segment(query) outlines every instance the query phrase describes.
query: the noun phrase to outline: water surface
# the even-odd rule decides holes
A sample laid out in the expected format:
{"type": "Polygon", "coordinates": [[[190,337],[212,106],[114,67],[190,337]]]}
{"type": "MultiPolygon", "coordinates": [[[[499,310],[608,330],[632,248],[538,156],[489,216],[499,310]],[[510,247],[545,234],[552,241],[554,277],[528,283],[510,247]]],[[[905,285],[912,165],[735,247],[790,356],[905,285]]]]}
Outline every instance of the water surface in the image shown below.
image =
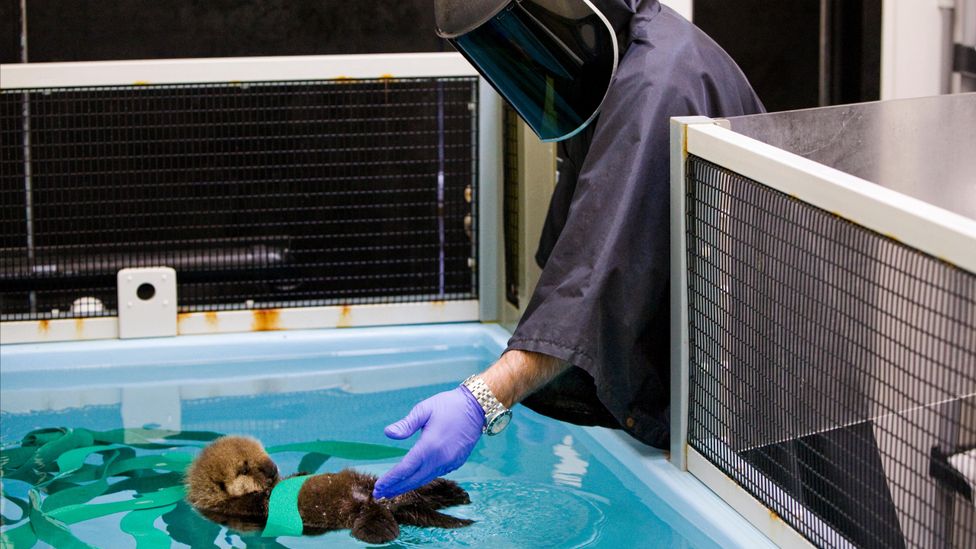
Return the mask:
{"type": "MultiPolygon", "coordinates": [[[[449,513],[475,520],[474,526],[455,530],[403,527],[400,538],[388,547],[491,547],[496,548],[561,547],[685,547],[693,545],[659,518],[646,502],[652,500],[645,485],[616,466],[616,474],[590,448],[594,444],[580,428],[556,422],[518,406],[512,423],[501,436],[482,438],[466,465],[448,476],[469,491],[472,504],[448,509],[449,513]]],[[[277,388],[301,385],[293,376],[309,367],[275,363],[248,367],[264,373],[261,383],[250,385],[272,391],[226,395],[221,380],[196,369],[194,378],[174,384],[145,384],[119,402],[50,410],[50,400],[38,395],[37,411],[0,411],[0,441],[9,445],[33,429],[57,426],[80,427],[102,431],[121,427],[152,426],[255,436],[267,446],[320,439],[364,442],[409,447],[411,441],[390,441],[381,433],[384,426],[406,414],[416,402],[436,392],[457,386],[455,381],[395,390],[371,392],[358,385],[355,393],[341,388],[316,388],[312,382],[308,391],[272,392],[277,388]],[[267,373],[277,371],[292,379],[277,379],[267,373]]],[[[279,537],[276,542],[241,535],[195,517],[193,547],[364,547],[344,530],[317,537],[279,537]]],[[[135,547],[135,540],[118,529],[122,513],[72,525],[71,530],[79,538],[98,547],[135,547]]],[[[317,472],[333,472],[349,466],[378,475],[393,466],[394,460],[352,463],[342,459],[330,459],[317,472]]],[[[295,473],[303,453],[279,453],[273,456],[283,474],[295,473]]],[[[79,387],[72,398],[83,401],[107,400],[106,386],[79,387]]],[[[3,489],[12,496],[25,497],[26,484],[5,479],[3,489]]],[[[188,540],[186,532],[172,532],[173,527],[157,519],[156,526],[178,539],[188,540]]],[[[19,510],[7,502],[2,513],[9,518],[19,517],[19,510]]],[[[131,492],[102,497],[93,503],[132,496],[131,492]]],[[[223,375],[231,368],[225,364],[213,367],[223,375]]],[[[174,547],[187,547],[188,543],[174,542],[174,547]]],[[[477,368],[490,361],[487,354],[477,368]]],[[[24,407],[25,398],[18,398],[18,406],[24,407]]]]}

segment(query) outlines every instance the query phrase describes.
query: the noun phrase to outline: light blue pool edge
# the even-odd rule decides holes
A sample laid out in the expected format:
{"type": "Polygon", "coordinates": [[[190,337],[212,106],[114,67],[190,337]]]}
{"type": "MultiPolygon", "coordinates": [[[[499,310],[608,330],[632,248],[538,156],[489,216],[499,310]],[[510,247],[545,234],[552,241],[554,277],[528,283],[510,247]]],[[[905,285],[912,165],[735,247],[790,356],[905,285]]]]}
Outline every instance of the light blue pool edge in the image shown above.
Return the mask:
{"type": "MultiPolygon", "coordinates": [[[[319,355],[355,348],[358,343],[382,353],[383,348],[443,346],[446,342],[484,348],[498,354],[505,348],[510,333],[497,324],[455,323],[369,328],[332,329],[183,336],[154,339],[89,341],[0,345],[0,379],[6,374],[55,373],[50,364],[58,364],[58,369],[93,368],[100,370],[116,364],[137,365],[148,362],[159,367],[157,351],[166,353],[171,362],[200,361],[202,354],[212,355],[221,360],[245,359],[252,355],[270,355],[269,346],[277,348],[286,343],[288,356],[319,355]],[[373,347],[378,342],[383,342],[379,348],[373,347]],[[70,360],[58,360],[70,356],[70,360]]],[[[606,453],[604,461],[614,468],[621,467],[648,487],[679,520],[671,526],[691,541],[704,538],[721,547],[761,548],[775,545],[703,484],[687,472],[680,471],[670,464],[664,452],[649,447],[618,431],[600,428],[574,427],[577,436],[596,442],[588,446],[606,453]]]]}

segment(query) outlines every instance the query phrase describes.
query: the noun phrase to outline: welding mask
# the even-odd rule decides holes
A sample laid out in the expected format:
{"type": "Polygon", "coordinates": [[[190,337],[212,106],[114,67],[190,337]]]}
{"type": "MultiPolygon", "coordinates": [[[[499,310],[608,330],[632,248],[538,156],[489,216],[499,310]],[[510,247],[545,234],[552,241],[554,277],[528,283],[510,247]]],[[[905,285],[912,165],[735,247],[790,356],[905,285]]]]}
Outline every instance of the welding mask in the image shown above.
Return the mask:
{"type": "Polygon", "coordinates": [[[606,95],[617,66],[618,46],[615,32],[607,18],[588,0],[435,0],[435,17],[438,35],[447,39],[478,71],[511,106],[543,141],[557,141],[573,137],[595,118],[606,95]]]}

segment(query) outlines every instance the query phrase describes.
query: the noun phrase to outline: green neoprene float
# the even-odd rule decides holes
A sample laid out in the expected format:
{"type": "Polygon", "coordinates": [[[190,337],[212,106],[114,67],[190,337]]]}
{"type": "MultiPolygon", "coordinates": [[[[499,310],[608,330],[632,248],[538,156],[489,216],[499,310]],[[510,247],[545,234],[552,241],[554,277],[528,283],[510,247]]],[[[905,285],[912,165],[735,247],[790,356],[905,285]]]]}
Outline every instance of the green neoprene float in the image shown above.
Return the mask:
{"type": "Polygon", "coordinates": [[[269,516],[264,530],[262,534],[263,537],[275,537],[283,535],[292,536],[300,536],[303,531],[303,522],[298,509],[298,496],[301,488],[310,475],[289,478],[279,482],[272,491],[269,502],[269,516]]]}
{"type": "MultiPolygon", "coordinates": [[[[126,512],[120,523],[120,529],[134,538],[138,549],[168,549],[174,539],[153,525],[161,516],[171,532],[200,531],[199,527],[168,522],[173,520],[206,521],[196,513],[178,512],[185,494],[181,476],[194,455],[181,449],[201,446],[223,435],[210,432],[178,432],[150,429],[117,429],[109,431],[93,431],[85,429],[53,428],[31,431],[16,445],[0,448],[0,475],[5,483],[23,482],[29,484],[27,501],[4,493],[3,498],[21,511],[22,516],[16,520],[0,516],[0,540],[6,548],[26,549],[41,541],[55,547],[68,549],[92,547],[71,534],[70,525],[115,513],[126,512]],[[130,490],[135,492],[133,499],[101,503],[90,503],[100,496],[130,490]],[[136,455],[136,450],[167,450],[161,453],[136,455]],[[102,455],[101,463],[89,463],[91,455],[102,455]],[[125,477],[113,483],[107,480],[112,477],[125,477]]],[[[313,441],[268,447],[267,453],[304,452],[299,468],[313,474],[330,456],[358,460],[388,459],[403,456],[406,450],[387,446],[337,441],[313,441]]],[[[308,475],[281,481],[273,490],[269,504],[269,518],[263,536],[302,535],[302,523],[297,504],[298,493],[308,475]]]]}

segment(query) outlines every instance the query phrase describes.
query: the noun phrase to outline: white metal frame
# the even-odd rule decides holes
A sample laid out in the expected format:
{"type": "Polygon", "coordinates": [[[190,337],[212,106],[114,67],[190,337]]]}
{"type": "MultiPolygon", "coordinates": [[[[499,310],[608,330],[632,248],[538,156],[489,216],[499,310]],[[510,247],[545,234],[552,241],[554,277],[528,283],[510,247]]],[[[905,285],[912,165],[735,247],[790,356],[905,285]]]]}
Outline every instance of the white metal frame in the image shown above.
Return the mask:
{"type": "Polygon", "coordinates": [[[124,85],[194,84],[207,83],[243,83],[248,82],[428,77],[441,76],[477,76],[475,69],[458,53],[418,53],[414,54],[378,54],[185,59],[9,64],[0,65],[0,89],[72,87],[124,85]]]}
{"type": "MultiPolygon", "coordinates": [[[[182,313],[177,316],[177,335],[193,335],[257,331],[399,325],[471,321],[479,320],[479,302],[475,300],[460,300],[389,304],[337,306],[182,313]]],[[[119,337],[118,317],[104,317],[4,322],[0,323],[0,340],[3,344],[54,341],[113,339],[119,337]]]]}
{"type": "MultiPolygon", "coordinates": [[[[15,64],[0,64],[0,90],[128,85],[235,84],[292,81],[427,77],[477,77],[477,71],[458,53],[419,53],[409,54],[298,56],[243,58],[180,59],[90,62],[15,64]]],[[[493,257],[500,245],[494,229],[501,214],[497,204],[500,200],[498,145],[501,141],[500,98],[479,78],[478,142],[479,166],[480,219],[479,254],[481,258],[479,290],[480,300],[440,301],[409,303],[264,309],[258,303],[253,309],[179,314],[177,333],[182,335],[250,331],[392,325],[471,321],[495,321],[499,316],[496,293],[498,259],[493,257]]],[[[0,344],[117,338],[119,334],[118,317],[95,317],[30,321],[0,322],[0,344]]]]}
{"type": "MultiPolygon", "coordinates": [[[[672,317],[671,352],[671,460],[674,465],[692,473],[781,547],[810,547],[809,541],[687,444],[689,384],[685,206],[686,160],[690,153],[857,224],[929,254],[967,271],[976,273],[976,221],[945,210],[731,131],[715,120],[702,117],[672,118],[671,149],[672,317]]],[[[842,539],[825,524],[811,517],[810,526],[841,543],[842,539]]],[[[788,505],[788,494],[774,496],[788,505]]]]}
{"type": "Polygon", "coordinates": [[[786,194],[971,272],[976,272],[976,221],[897,192],[712,124],[702,124],[687,127],[687,151],[786,194]]]}
{"type": "Polygon", "coordinates": [[[688,401],[689,389],[687,291],[687,270],[686,239],[684,212],[686,211],[684,185],[686,178],[687,147],[686,132],[689,124],[712,124],[712,120],[706,117],[682,117],[672,119],[670,123],[670,204],[671,250],[670,273],[672,282],[671,287],[670,318],[671,335],[670,358],[671,362],[670,443],[670,458],[672,463],[681,470],[687,470],[688,401]]]}

